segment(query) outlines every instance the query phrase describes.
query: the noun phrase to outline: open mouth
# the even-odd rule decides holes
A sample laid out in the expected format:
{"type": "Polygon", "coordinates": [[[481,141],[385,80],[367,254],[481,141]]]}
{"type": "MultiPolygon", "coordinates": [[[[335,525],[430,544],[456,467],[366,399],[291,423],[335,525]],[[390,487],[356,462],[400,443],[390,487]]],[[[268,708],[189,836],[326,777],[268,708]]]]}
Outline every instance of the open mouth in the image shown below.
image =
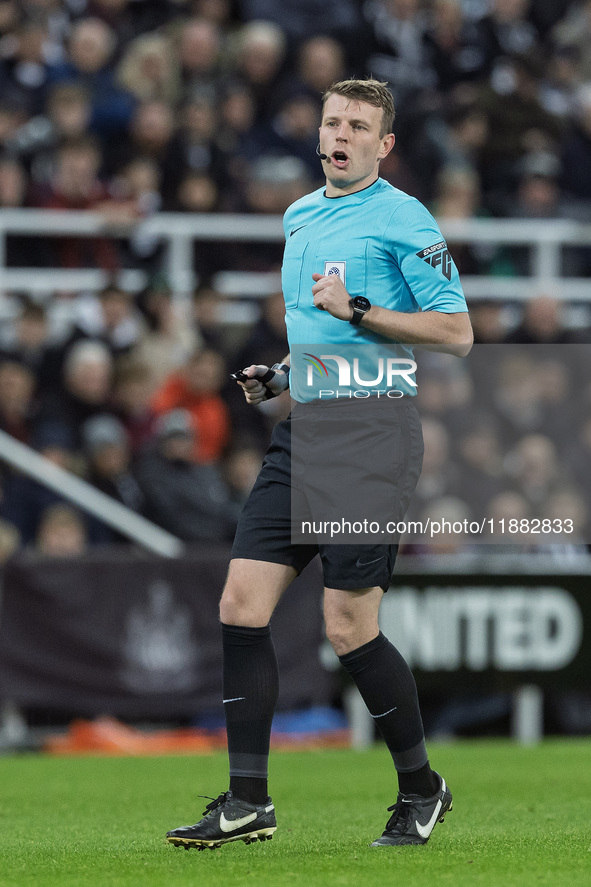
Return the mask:
{"type": "Polygon", "coordinates": [[[337,150],[332,153],[331,158],[335,166],[343,168],[347,163],[349,158],[345,152],[341,150],[337,150]]]}

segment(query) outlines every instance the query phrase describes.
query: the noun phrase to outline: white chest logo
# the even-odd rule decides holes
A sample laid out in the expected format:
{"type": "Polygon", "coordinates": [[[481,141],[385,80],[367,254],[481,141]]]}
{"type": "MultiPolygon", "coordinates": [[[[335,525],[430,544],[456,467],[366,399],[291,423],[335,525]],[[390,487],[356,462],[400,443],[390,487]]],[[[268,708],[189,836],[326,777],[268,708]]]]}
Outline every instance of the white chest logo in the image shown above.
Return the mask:
{"type": "Polygon", "coordinates": [[[324,276],[336,275],[341,279],[344,285],[346,285],[346,261],[325,261],[324,270],[324,276]]]}

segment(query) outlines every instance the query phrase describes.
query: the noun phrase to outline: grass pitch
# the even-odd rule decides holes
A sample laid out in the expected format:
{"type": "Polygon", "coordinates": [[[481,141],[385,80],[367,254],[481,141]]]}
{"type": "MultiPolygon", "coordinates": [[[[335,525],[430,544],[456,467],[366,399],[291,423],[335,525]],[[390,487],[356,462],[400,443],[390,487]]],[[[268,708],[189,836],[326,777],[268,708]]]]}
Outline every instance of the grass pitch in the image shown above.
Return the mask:
{"type": "Polygon", "coordinates": [[[241,841],[214,851],[183,851],[163,842],[167,829],[197,821],[207,801],[196,797],[199,792],[215,796],[227,787],[226,760],[223,754],[205,757],[53,759],[36,755],[0,759],[0,816],[3,822],[0,849],[0,886],[7,887],[188,887],[199,884],[214,887],[301,885],[305,887],[370,887],[439,885],[501,887],[589,887],[591,880],[591,741],[549,741],[531,750],[506,741],[430,745],[431,763],[445,775],[454,795],[454,808],[424,847],[368,848],[369,842],[380,834],[389,815],[385,808],[395,801],[393,772],[384,746],[365,752],[341,751],[274,754],[271,764],[272,795],[277,808],[279,830],[272,841],[245,846],[241,841]]]}

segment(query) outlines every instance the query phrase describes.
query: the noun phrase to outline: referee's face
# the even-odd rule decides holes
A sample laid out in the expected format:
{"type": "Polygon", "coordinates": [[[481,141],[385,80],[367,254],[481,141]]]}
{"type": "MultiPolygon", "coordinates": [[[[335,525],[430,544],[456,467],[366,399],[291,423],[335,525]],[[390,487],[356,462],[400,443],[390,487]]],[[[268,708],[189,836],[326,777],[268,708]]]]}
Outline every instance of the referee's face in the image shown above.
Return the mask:
{"type": "Polygon", "coordinates": [[[382,119],[382,109],[361,101],[334,94],[326,100],[320,130],[320,150],[329,156],[323,165],[327,181],[326,195],[330,197],[339,196],[362,190],[377,179],[379,163],[389,152],[395,143],[393,133],[381,135],[382,119]]]}

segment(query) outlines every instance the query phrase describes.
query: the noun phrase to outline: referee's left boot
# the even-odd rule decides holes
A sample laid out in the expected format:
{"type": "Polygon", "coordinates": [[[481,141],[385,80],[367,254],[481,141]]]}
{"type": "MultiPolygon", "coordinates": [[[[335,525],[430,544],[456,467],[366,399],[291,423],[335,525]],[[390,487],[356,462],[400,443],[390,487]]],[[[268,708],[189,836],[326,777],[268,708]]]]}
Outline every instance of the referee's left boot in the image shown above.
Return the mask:
{"type": "Polygon", "coordinates": [[[439,774],[434,773],[440,782],[440,787],[436,794],[427,798],[418,795],[398,793],[397,802],[387,810],[393,814],[388,821],[384,833],[369,846],[374,847],[412,845],[426,844],[437,822],[443,822],[447,812],[452,809],[452,796],[444,780],[439,774]]]}

